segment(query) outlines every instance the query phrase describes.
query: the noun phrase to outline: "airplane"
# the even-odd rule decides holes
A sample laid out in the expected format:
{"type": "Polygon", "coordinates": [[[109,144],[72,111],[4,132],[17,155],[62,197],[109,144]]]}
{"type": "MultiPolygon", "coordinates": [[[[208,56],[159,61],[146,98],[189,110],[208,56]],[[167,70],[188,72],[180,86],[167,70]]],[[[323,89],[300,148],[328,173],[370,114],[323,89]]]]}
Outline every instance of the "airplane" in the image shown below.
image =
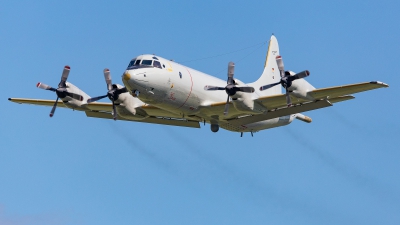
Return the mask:
{"type": "Polygon", "coordinates": [[[282,56],[280,55],[278,41],[273,34],[270,39],[263,71],[259,79],[252,83],[246,84],[233,77],[235,65],[232,61],[228,63],[227,81],[220,79],[185,66],[173,61],[151,54],[140,55],[132,59],[122,76],[123,86],[112,82],[109,68],[103,71],[108,91],[103,95],[96,97],[91,97],[77,87],[67,81],[70,70],[69,66],[64,67],[60,82],[56,89],[43,83],[36,84],[38,88],[55,92],[57,96],[56,100],[52,100],[17,98],[9,98],[10,102],[47,106],[52,106],[50,117],[54,115],[57,106],[85,112],[88,117],[160,124],[196,128],[200,128],[200,123],[209,124],[212,132],[218,132],[219,128],[235,132],[240,132],[241,138],[244,132],[254,133],[263,130],[288,125],[295,119],[309,123],[313,120],[302,112],[333,106],[331,105],[356,98],[352,94],[389,86],[385,83],[377,81],[367,82],[317,89],[304,79],[311,74],[307,70],[297,73],[285,69],[282,56]],[[112,103],[96,102],[105,97],[110,99],[112,103]]]}

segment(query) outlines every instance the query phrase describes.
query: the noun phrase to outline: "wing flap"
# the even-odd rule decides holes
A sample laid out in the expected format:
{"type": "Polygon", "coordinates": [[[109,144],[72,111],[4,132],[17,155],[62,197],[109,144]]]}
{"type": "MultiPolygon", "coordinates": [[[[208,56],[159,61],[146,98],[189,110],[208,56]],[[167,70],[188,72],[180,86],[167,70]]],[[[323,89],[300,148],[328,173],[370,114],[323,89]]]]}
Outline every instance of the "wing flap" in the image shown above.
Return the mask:
{"type": "Polygon", "coordinates": [[[268,113],[260,115],[248,116],[235,119],[229,120],[229,123],[236,125],[244,125],[262,121],[271,119],[283,116],[285,116],[302,112],[309,111],[326,107],[332,106],[332,105],[329,101],[325,100],[321,100],[321,101],[312,102],[310,103],[297,105],[295,106],[278,109],[274,111],[269,111],[268,113]]]}
{"type": "MultiPolygon", "coordinates": [[[[268,96],[262,97],[256,100],[257,101],[268,108],[269,109],[274,109],[278,108],[285,107],[287,106],[286,95],[284,94],[280,94],[278,95],[268,96]]],[[[291,95],[290,97],[292,102],[292,104],[300,104],[311,101],[305,99],[297,98],[291,95]]]]}
{"type": "MultiPolygon", "coordinates": [[[[169,118],[165,118],[151,117],[145,119],[139,120],[129,120],[118,116],[117,120],[122,120],[136,122],[140,122],[157,124],[166,125],[178,126],[196,128],[200,128],[200,126],[199,122],[195,121],[178,119],[169,118]]],[[[106,119],[113,119],[113,117],[111,113],[100,112],[86,111],[86,115],[89,117],[101,118],[106,119]]]]}
{"type": "Polygon", "coordinates": [[[111,112],[112,110],[112,103],[96,102],[92,102],[81,106],[93,111],[98,111],[111,112]]]}
{"type": "Polygon", "coordinates": [[[356,97],[349,95],[345,95],[347,96],[340,96],[335,98],[331,98],[330,97],[329,102],[334,103],[336,103],[349,100],[353,99],[356,97]]]}

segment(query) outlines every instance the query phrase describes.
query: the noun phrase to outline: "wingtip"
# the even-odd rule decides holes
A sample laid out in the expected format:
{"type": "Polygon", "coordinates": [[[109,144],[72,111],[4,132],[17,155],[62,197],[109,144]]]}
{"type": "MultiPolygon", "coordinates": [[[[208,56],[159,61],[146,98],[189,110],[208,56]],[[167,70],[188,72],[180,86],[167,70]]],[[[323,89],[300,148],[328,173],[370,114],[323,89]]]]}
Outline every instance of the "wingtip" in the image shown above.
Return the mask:
{"type": "Polygon", "coordinates": [[[377,84],[385,87],[389,87],[389,85],[385,83],[378,81],[372,81],[369,83],[373,84],[377,84]]]}

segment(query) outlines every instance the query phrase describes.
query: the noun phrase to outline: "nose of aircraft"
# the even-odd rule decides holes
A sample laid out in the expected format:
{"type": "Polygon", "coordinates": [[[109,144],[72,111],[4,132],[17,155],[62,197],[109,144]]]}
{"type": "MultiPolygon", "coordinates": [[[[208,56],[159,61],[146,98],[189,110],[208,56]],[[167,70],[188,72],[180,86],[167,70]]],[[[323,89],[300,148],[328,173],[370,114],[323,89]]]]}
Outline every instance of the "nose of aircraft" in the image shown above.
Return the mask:
{"type": "Polygon", "coordinates": [[[138,74],[137,72],[126,70],[122,76],[122,80],[125,86],[130,90],[139,89],[142,87],[143,87],[148,84],[148,80],[146,80],[146,76],[145,73],[140,73],[138,74]]]}
{"type": "Polygon", "coordinates": [[[123,80],[128,81],[131,79],[131,76],[129,72],[127,70],[123,75],[123,77],[122,75],[123,80]]]}

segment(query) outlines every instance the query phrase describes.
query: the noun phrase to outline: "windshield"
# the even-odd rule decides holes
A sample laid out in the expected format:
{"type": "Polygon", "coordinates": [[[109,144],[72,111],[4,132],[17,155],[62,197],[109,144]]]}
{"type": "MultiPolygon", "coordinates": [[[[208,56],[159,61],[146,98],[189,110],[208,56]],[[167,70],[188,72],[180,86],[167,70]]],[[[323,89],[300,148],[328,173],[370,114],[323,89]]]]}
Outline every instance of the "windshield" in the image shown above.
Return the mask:
{"type": "MultiPolygon", "coordinates": [[[[127,69],[129,70],[133,69],[144,68],[159,68],[161,69],[162,67],[160,62],[156,60],[148,59],[132,59],[129,64],[127,69]]],[[[155,58],[154,56],[153,58],[155,58]]]]}

